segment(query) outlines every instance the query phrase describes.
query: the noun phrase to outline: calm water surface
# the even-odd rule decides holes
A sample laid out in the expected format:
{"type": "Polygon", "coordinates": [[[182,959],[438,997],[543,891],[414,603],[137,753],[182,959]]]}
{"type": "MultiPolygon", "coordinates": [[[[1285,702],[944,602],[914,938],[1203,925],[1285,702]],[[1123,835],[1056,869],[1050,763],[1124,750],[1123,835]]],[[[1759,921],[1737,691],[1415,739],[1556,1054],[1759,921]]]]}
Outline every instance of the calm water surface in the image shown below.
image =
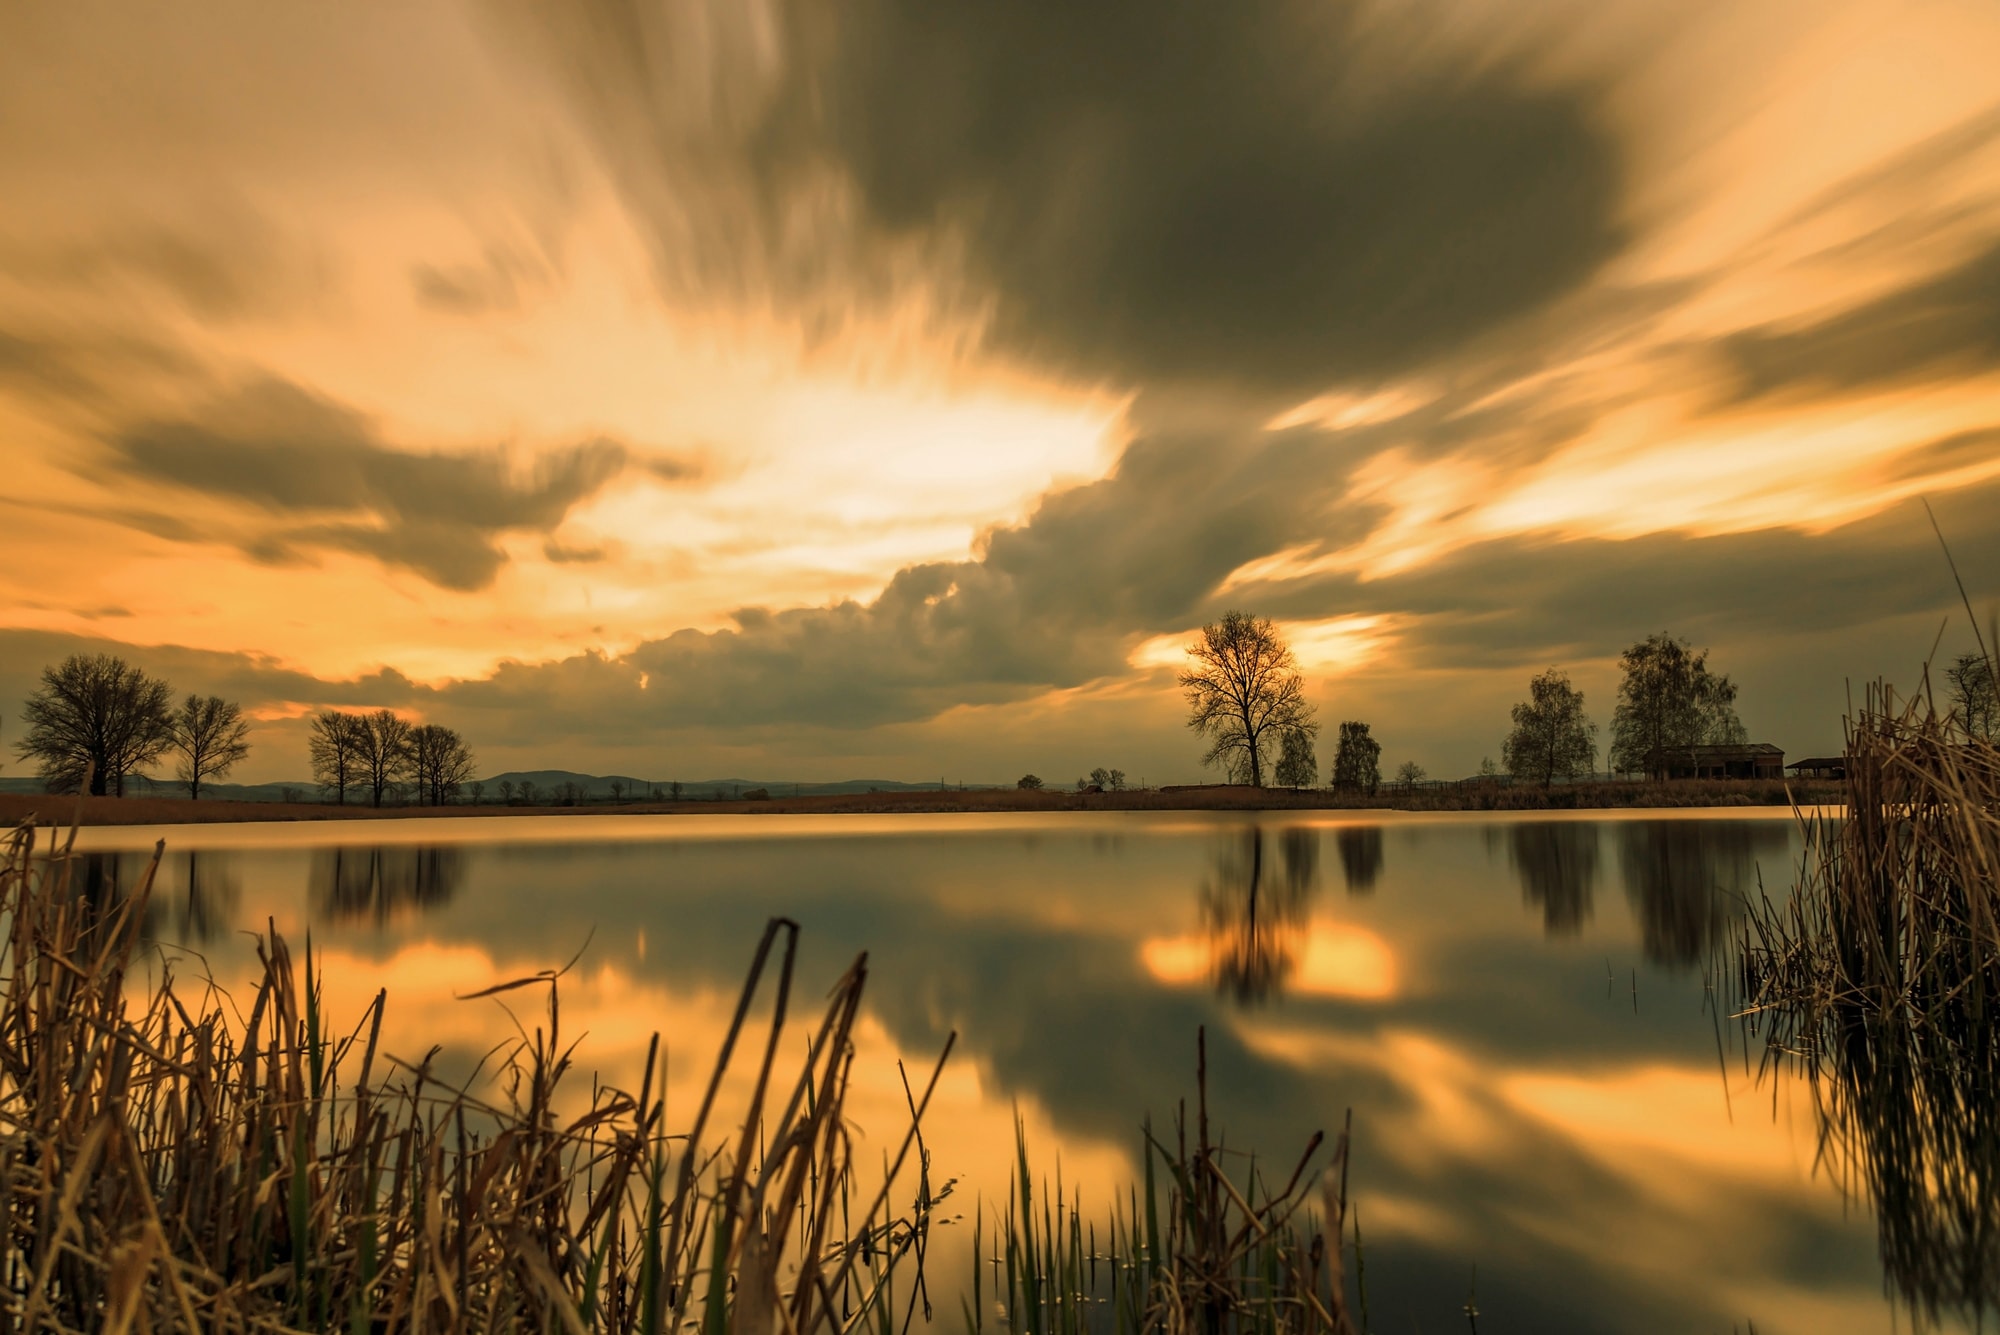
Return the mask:
{"type": "Polygon", "coordinates": [[[1709,1004],[1707,959],[1761,880],[1775,897],[1789,886],[1800,843],[1789,816],[1315,819],[1089,812],[1035,817],[573,817],[85,831],[97,875],[129,883],[142,849],[164,835],[170,852],[149,922],[154,939],[198,950],[224,986],[241,986],[255,970],[247,934],[273,920],[297,945],[309,925],[335,1012],[357,1018],[378,986],[390,988],[389,1050],[415,1060],[434,1041],[460,1066],[538,1018],[529,994],[464,1003],[455,996],[584,955],[561,992],[564,1030],[587,1031],[582,1066],[632,1085],[652,1031],[666,1036],[676,1099],[691,1110],[763,922],[782,913],[802,924],[805,980],[815,995],[865,949],[872,965],[855,1105],[863,1130],[892,1150],[902,1101],[898,1058],[920,1079],[953,1029],[961,1038],[927,1127],[937,1175],[955,1177],[965,1227],[978,1194],[1003,1196],[1017,1110],[1040,1164],[1082,1188],[1087,1213],[1135,1173],[1141,1117],[1165,1121],[1193,1086],[1196,1031],[1207,1026],[1212,1109],[1233,1144],[1288,1163],[1316,1128],[1335,1132],[1351,1107],[1372,1326],[1381,1332],[1465,1330],[1470,1296],[1482,1331],[1889,1331],[1873,1218],[1815,1170],[1812,1105],[1800,1086],[1756,1077],[1735,1027],[1709,1004]]]}

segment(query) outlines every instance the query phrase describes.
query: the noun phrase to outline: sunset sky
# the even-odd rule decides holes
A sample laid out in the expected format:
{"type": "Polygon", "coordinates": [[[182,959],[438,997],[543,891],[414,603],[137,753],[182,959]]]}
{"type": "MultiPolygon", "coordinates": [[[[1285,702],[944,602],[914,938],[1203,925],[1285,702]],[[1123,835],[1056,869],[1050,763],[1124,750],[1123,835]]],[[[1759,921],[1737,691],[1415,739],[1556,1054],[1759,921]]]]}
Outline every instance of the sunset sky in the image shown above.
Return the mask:
{"type": "Polygon", "coordinates": [[[247,781],[303,778],[306,713],[376,703],[463,729],[486,770],[553,767],[664,778],[1067,780],[1097,764],[1167,783],[1203,776],[1172,675],[1190,631],[1232,606],[1274,617],[1293,633],[1323,721],[1370,720],[1385,761],[1457,776],[1493,755],[1531,674],[1566,666],[1608,723],[1620,648],[1661,629],[1688,637],[1740,683],[1749,734],[1800,755],[1836,747],[1849,689],[1970,647],[1968,624],[1919,498],[1928,498],[1984,618],[2000,576],[2000,6],[1911,0],[1413,0],[968,6],[744,0],[416,0],[363,4],[69,2],[0,11],[0,739],[13,777],[20,704],[43,665],[76,650],[112,649],[187,688],[230,694],[257,720],[247,781]]]}

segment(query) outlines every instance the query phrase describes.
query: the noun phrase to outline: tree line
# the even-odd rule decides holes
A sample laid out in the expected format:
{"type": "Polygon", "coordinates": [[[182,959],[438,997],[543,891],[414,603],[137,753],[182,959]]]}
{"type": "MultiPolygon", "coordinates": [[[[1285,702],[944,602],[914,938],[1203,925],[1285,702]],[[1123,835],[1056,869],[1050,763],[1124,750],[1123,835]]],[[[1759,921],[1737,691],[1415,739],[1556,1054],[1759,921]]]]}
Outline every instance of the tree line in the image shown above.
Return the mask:
{"type": "Polygon", "coordinates": [[[366,796],[370,806],[379,807],[409,791],[424,805],[441,806],[449,803],[474,776],[476,759],[462,737],[453,729],[437,724],[412,724],[389,709],[366,712],[324,711],[314,716],[309,726],[309,753],[314,779],[338,804],[345,804],[350,790],[366,796]]]}
{"type": "MultiPolygon", "coordinates": [[[[127,781],[144,777],[164,760],[172,760],[176,781],[196,800],[207,783],[221,779],[247,758],[249,726],[238,703],[217,696],[192,693],[178,699],[170,684],[111,654],[78,654],[42,671],[40,686],[27,698],[22,717],[28,729],[14,750],[36,765],[38,777],[50,793],[86,791],[97,796],[126,796],[127,781]]],[[[436,724],[413,724],[386,709],[366,713],[322,712],[310,724],[310,752],[314,777],[336,801],[344,803],[350,790],[364,795],[377,807],[407,791],[429,806],[447,804],[474,775],[474,755],[456,730],[436,724]]]]}
{"type": "MultiPolygon", "coordinates": [[[[1319,773],[1313,747],[1320,731],[1292,651],[1272,620],[1233,610],[1201,630],[1188,648],[1189,664],[1177,677],[1189,710],[1188,726],[1210,742],[1203,764],[1219,765],[1233,783],[1316,787],[1319,773]]],[[[1607,759],[1609,770],[1663,780],[1698,747],[1743,744],[1748,736],[1736,711],[1737,684],[1709,664],[1709,653],[1667,632],[1637,641],[1620,655],[1621,680],[1610,722],[1607,759]]],[[[1597,772],[1598,730],[1586,712],[1584,697],[1562,668],[1552,667],[1531,679],[1528,698],[1514,706],[1499,768],[1482,760],[1481,775],[1497,776],[1502,768],[1518,781],[1547,785],[1597,772]]],[[[1962,655],[1946,672],[1956,713],[1970,737],[1990,741],[2000,735],[2000,701],[1990,657],[1983,653],[1962,655]]],[[[1329,781],[1334,788],[1373,793],[1381,785],[1380,746],[1364,721],[1342,721],[1329,781]]],[[[1406,761],[1395,778],[1406,786],[1425,779],[1423,767],[1406,761]]]]}

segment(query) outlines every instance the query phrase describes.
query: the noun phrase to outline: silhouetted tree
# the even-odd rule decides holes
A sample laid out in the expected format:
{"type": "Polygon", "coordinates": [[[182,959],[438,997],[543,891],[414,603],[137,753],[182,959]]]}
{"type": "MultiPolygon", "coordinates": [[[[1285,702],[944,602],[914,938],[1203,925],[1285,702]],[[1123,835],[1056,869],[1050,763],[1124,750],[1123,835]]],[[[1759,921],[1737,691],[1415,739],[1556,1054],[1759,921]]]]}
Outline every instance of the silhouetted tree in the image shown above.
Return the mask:
{"type": "Polygon", "coordinates": [[[1418,763],[1414,761],[1406,761],[1399,766],[1396,776],[1396,781],[1405,786],[1411,786],[1424,781],[1427,777],[1427,771],[1418,763]]]}
{"type": "Polygon", "coordinates": [[[1380,783],[1379,759],[1381,745],[1370,736],[1368,723],[1359,721],[1341,722],[1332,778],[1333,785],[1337,788],[1374,794],[1380,783]]]}
{"type": "Polygon", "coordinates": [[[72,655],[59,665],[43,669],[41,685],[27,700],[22,717],[30,729],[15,749],[24,758],[34,760],[45,787],[51,792],[77,792],[88,772],[90,794],[123,796],[126,777],[136,775],[157,760],[172,742],[170,687],[113,655],[72,655]]]}
{"type": "Polygon", "coordinates": [[[1284,733],[1281,752],[1275,771],[1276,784],[1296,789],[1315,787],[1319,781],[1313,734],[1302,730],[1294,730],[1284,733]]]}
{"type": "Polygon", "coordinates": [[[453,729],[437,724],[425,724],[409,730],[404,746],[407,772],[414,781],[420,801],[432,806],[444,806],[474,772],[475,763],[473,755],[459,734],[453,729]]]}
{"type": "Polygon", "coordinates": [[[682,799],[683,791],[683,785],[681,781],[670,781],[669,788],[670,796],[673,801],[678,802],[682,799]]]}
{"type": "Polygon", "coordinates": [[[1023,776],[1017,781],[1017,788],[1025,790],[1039,790],[1044,786],[1043,781],[1037,776],[1031,773],[1023,776]]]}
{"type": "Polygon", "coordinates": [[[314,780],[343,806],[348,788],[361,786],[363,773],[362,752],[366,724],[360,715],[339,711],[324,711],[314,716],[309,727],[309,754],[314,780]]]}
{"type": "Polygon", "coordinates": [[[1992,659],[1984,653],[1967,653],[1959,656],[1952,667],[1946,669],[1953,706],[1970,737],[1990,742],[2000,741],[2000,684],[1996,683],[1992,659]]]}
{"type": "Polygon", "coordinates": [[[626,783],[621,779],[613,778],[609,784],[610,796],[614,804],[622,803],[627,787],[626,783]]]}
{"type": "Polygon", "coordinates": [[[467,790],[474,805],[482,804],[486,786],[483,781],[474,781],[469,785],[467,790]]]}
{"type": "Polygon", "coordinates": [[[1265,781],[1265,756],[1275,743],[1293,732],[1318,733],[1294,657],[1270,620],[1231,610],[1217,623],[1205,625],[1187,651],[1194,664],[1177,678],[1190,708],[1189,726],[1212,742],[1203,764],[1221,764],[1232,780],[1262,787],[1265,781]]]}
{"type": "Polygon", "coordinates": [[[1110,791],[1112,787],[1111,776],[1111,771],[1103,767],[1099,767],[1092,770],[1089,777],[1090,783],[1106,791],[1110,791]]]}
{"type": "Polygon", "coordinates": [[[531,805],[535,803],[539,795],[539,790],[533,781],[524,779],[520,784],[518,790],[521,801],[524,805],[531,805]]]}
{"type": "Polygon", "coordinates": [[[171,749],[178,753],[177,778],[187,786],[190,799],[198,799],[204,780],[224,777],[229,770],[248,756],[247,726],[237,705],[212,695],[205,698],[190,694],[170,720],[171,749]]]}
{"type": "Polygon", "coordinates": [[[1553,667],[1530,680],[1530,699],[1512,708],[1513,729],[1503,743],[1503,761],[1514,778],[1551,787],[1554,777],[1568,778],[1593,772],[1596,758],[1595,727],[1584,713],[1584,696],[1572,687],[1566,674],[1553,667]]]}
{"type": "Polygon", "coordinates": [[[1741,742],[1746,735],[1733,707],[1738,688],[1725,676],[1709,672],[1706,650],[1694,654],[1686,642],[1661,633],[1631,646],[1621,657],[1624,675],[1611,725],[1610,767],[1619,772],[1638,771],[1663,780],[1674,757],[1696,746],[1741,742]]]}
{"type": "Polygon", "coordinates": [[[516,786],[512,780],[501,780],[497,786],[503,803],[511,805],[516,794],[516,786]]]}
{"type": "Polygon", "coordinates": [[[411,725],[389,709],[381,709],[360,717],[360,726],[356,732],[361,780],[369,789],[372,806],[379,808],[386,797],[393,797],[400,782],[408,771],[408,750],[411,725]]]}

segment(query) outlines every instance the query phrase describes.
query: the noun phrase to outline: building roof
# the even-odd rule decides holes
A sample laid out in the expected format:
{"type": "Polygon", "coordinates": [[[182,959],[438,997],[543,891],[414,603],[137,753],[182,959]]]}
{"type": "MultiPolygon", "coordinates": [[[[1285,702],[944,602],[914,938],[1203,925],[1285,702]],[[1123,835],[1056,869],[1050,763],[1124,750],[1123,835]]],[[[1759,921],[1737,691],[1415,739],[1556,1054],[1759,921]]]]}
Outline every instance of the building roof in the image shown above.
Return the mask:
{"type": "Polygon", "coordinates": [[[1845,757],[1841,756],[1834,757],[1816,757],[1804,758],[1790,763],[1787,767],[1813,769],[1844,767],[1846,763],[1845,757]]]}
{"type": "Polygon", "coordinates": [[[1685,748],[1674,748],[1667,753],[1674,757],[1688,757],[1699,760],[1740,759],[1762,756],[1783,757],[1783,749],[1771,743],[1744,743],[1739,744],[1701,745],[1685,748]]]}

